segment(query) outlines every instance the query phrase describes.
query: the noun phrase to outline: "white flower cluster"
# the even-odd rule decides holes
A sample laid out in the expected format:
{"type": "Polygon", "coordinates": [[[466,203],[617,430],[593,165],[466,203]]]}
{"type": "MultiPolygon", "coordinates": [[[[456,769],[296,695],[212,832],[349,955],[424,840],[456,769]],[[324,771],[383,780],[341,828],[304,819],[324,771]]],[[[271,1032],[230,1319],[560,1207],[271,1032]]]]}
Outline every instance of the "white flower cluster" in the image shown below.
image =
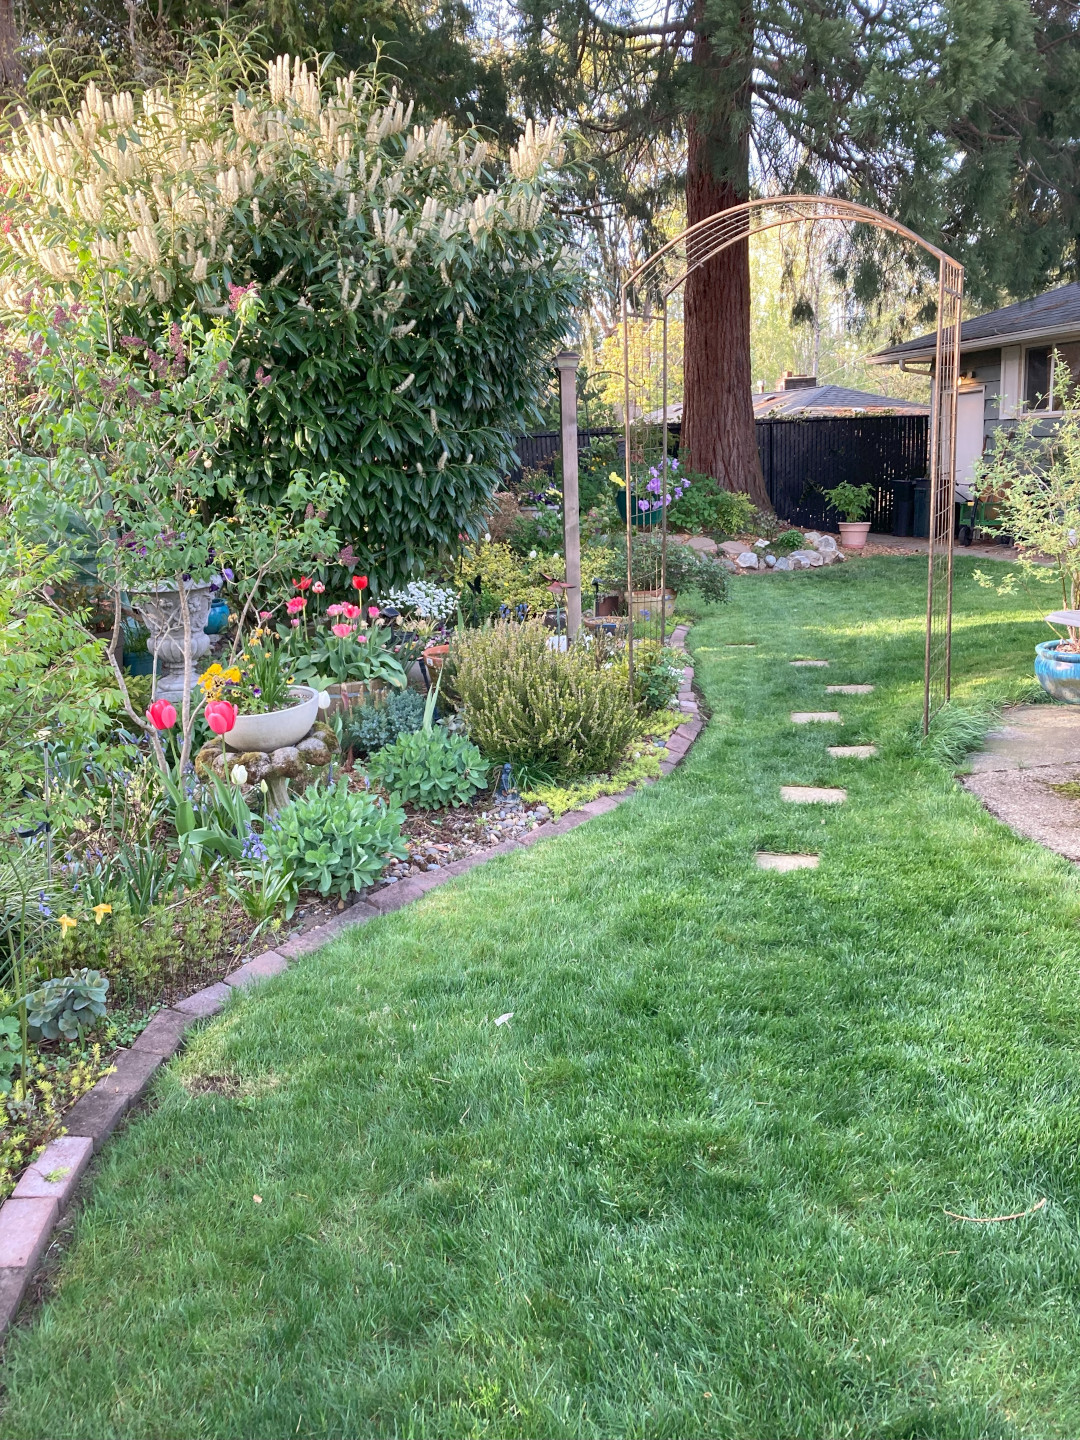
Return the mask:
{"type": "Polygon", "coordinates": [[[385,597],[394,607],[403,612],[411,612],[423,620],[445,621],[452,617],[457,607],[457,596],[453,589],[439,586],[429,581],[412,581],[403,587],[389,591],[385,597]]]}
{"type": "Polygon", "coordinates": [[[342,305],[354,310],[362,295],[373,297],[377,318],[390,320],[399,304],[394,275],[408,268],[419,245],[425,245],[433,262],[451,246],[484,244],[486,233],[498,230],[525,235],[539,227],[546,208],[543,175],[563,160],[557,125],[536,126],[530,121],[510,157],[510,180],[494,183],[488,174],[489,148],[483,141],[455,141],[446,124],[412,125],[412,110],[393,91],[386,97],[353,76],[326,87],[317,71],[286,55],[269,62],[264,83],[230,96],[193,85],[173,93],[152,88],[138,97],[124,91],[108,100],[92,81],[74,116],[21,115],[0,153],[0,179],[20,201],[10,206],[0,248],[0,304],[15,309],[31,285],[71,286],[77,277],[80,247],[109,272],[122,303],[138,306],[199,284],[223,308],[237,211],[247,208],[258,224],[271,222],[269,182],[308,183],[316,172],[325,188],[341,198],[350,220],[362,217],[374,242],[340,269],[342,305]]]}

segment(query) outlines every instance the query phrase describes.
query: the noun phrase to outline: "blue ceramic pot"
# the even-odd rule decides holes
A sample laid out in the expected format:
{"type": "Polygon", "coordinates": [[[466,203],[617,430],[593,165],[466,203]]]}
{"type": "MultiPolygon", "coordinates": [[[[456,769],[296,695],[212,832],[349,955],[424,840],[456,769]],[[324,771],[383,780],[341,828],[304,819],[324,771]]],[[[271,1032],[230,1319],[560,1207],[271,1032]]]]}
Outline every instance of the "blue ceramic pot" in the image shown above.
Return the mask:
{"type": "Polygon", "coordinates": [[[225,599],[214,599],[210,606],[207,622],[204,628],[204,633],[212,635],[220,634],[226,629],[229,615],[229,607],[225,599]]]}
{"type": "Polygon", "coordinates": [[[1067,704],[1080,705],[1080,653],[1071,653],[1059,656],[1056,649],[1062,642],[1055,640],[1041,643],[1036,646],[1035,675],[1043,689],[1056,701],[1067,704]]]}
{"type": "Polygon", "coordinates": [[[129,654],[125,652],[124,659],[124,667],[128,673],[134,676],[149,675],[153,673],[154,658],[152,654],[144,651],[129,654]]]}

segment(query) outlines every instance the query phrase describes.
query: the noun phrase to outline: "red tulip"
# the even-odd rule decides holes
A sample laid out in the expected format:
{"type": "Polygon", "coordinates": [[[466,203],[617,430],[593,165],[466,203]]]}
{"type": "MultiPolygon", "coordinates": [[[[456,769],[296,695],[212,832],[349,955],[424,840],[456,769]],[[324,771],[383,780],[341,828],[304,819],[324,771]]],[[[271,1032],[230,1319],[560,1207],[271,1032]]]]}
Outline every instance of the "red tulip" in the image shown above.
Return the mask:
{"type": "Polygon", "coordinates": [[[158,731],[171,729],[177,722],[177,711],[171,703],[163,699],[158,699],[151,704],[147,712],[147,717],[158,731]]]}
{"type": "Polygon", "coordinates": [[[358,576],[353,575],[351,582],[352,586],[358,591],[361,591],[368,587],[368,578],[366,575],[358,576]]]}
{"type": "Polygon", "coordinates": [[[289,615],[297,615],[306,607],[306,600],[302,597],[298,596],[289,599],[286,603],[286,610],[289,615]]]}
{"type": "Polygon", "coordinates": [[[312,584],[312,578],[304,576],[298,580],[294,579],[292,583],[293,587],[303,591],[309,588],[312,584]]]}
{"type": "Polygon", "coordinates": [[[205,714],[209,727],[215,735],[223,736],[234,728],[238,713],[236,707],[227,701],[210,701],[205,708],[205,714]]]}

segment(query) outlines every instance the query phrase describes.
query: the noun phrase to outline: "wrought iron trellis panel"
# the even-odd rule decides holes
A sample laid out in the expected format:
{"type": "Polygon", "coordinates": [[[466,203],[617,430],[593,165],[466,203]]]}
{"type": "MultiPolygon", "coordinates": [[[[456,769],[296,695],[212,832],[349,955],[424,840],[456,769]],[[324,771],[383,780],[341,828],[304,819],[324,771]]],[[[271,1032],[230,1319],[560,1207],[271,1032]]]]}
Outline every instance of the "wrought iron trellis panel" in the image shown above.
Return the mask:
{"type": "Polygon", "coordinates": [[[669,460],[672,393],[669,359],[669,315],[680,304],[687,276],[732,245],[764,231],[805,223],[867,224],[913,243],[939,262],[939,296],[931,443],[931,482],[923,722],[925,729],[950,692],[953,513],[957,397],[963,266],[902,224],[864,205],[829,197],[793,195],[750,201],[706,218],[668,243],[628,277],[622,287],[621,310],[625,452],[624,482],[630,665],[632,684],[635,618],[641,633],[666,637],[669,606],[667,582],[667,508],[663,497],[670,492],[669,460]],[[654,499],[661,501],[650,529],[659,531],[658,542],[648,544],[650,577],[634,559],[635,538],[647,533],[634,517],[649,516],[654,499]],[[656,598],[649,609],[634,590],[650,589],[656,598]],[[657,496],[645,491],[657,469],[661,478],[657,496]],[[635,588],[635,574],[657,583],[635,588]]]}

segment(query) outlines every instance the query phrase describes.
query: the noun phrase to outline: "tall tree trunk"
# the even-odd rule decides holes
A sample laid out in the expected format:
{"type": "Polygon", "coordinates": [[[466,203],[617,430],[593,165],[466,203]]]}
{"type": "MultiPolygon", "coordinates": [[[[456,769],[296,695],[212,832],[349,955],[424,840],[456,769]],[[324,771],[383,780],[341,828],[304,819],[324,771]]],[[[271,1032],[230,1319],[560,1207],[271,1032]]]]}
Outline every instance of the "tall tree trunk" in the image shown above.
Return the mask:
{"type": "MultiPolygon", "coordinates": [[[[715,477],[727,490],[747,493],[757,506],[771,510],[758,455],[752,396],[750,345],[750,277],[748,240],[738,241],[689,274],[685,288],[684,341],[684,403],[681,447],[692,469],[715,477]]],[[[699,17],[692,55],[694,91],[691,96],[686,187],[687,224],[691,225],[747,199],[749,188],[748,146],[750,63],[753,20],[748,7],[740,7],[742,14],[722,54],[699,17]]]]}
{"type": "Polygon", "coordinates": [[[15,17],[14,0],[0,0],[0,96],[10,96],[15,92],[21,91],[25,81],[25,76],[18,52],[20,41],[15,17]]]}

